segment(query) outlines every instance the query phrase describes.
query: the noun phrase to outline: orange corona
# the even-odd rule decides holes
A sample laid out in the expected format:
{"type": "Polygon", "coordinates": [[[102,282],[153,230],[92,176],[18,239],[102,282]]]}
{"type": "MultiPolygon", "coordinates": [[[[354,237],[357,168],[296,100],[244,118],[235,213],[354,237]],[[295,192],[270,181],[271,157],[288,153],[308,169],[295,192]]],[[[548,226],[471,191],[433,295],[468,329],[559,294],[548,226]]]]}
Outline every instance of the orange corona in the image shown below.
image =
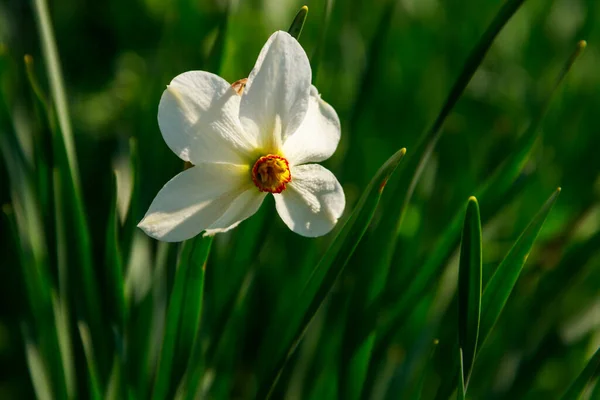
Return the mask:
{"type": "Polygon", "coordinates": [[[276,155],[269,154],[261,157],[257,160],[252,169],[252,180],[261,192],[280,193],[286,189],[286,184],[290,182],[292,178],[288,161],[283,157],[276,155]]]}

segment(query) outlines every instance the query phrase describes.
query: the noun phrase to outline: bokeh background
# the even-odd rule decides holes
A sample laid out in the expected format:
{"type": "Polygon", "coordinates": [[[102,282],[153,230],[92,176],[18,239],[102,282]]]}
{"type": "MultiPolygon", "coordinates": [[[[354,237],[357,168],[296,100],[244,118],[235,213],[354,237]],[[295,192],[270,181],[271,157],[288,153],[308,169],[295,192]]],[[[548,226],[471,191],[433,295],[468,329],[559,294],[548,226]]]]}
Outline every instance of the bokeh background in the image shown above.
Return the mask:
{"type": "MultiPolygon", "coordinates": [[[[102,289],[105,233],[112,192],[112,171],[117,169],[120,187],[131,185],[128,164],[132,137],[138,147],[140,167],[138,204],[132,208],[139,220],[161,186],[182,169],[182,163],[164,144],[157,125],[157,106],[164,87],[176,74],[191,70],[215,71],[231,82],[248,75],[264,42],[274,30],[286,30],[299,8],[306,3],[310,10],[300,41],[313,65],[314,82],[325,100],[336,109],[342,122],[342,139],[336,155],[324,163],[341,181],[348,199],[346,217],[375,172],[394,151],[405,146],[409,153],[436,117],[467,56],[503,2],[499,0],[464,1],[454,0],[260,0],[51,0],[49,6],[64,75],[99,285],[102,289]]],[[[595,0],[527,0],[500,34],[444,126],[443,133],[417,187],[398,235],[401,253],[396,255],[388,285],[391,293],[404,289],[436,246],[445,228],[456,214],[462,212],[467,198],[513,151],[559,71],[581,38],[589,44],[556,94],[540,127],[540,136],[512,190],[491,210],[480,204],[484,218],[484,284],[522,230],[556,187],[563,189],[488,346],[482,351],[470,389],[474,398],[558,398],[600,343],[600,124],[600,3],[595,0]],[[565,260],[565,255],[585,245],[578,258],[565,260]]],[[[226,285],[231,273],[250,288],[244,299],[246,317],[239,326],[227,327],[232,343],[216,368],[215,398],[243,396],[246,377],[254,364],[255,349],[274,304],[289,302],[333,237],[313,241],[290,234],[267,201],[258,218],[267,221],[259,234],[248,226],[216,238],[207,267],[204,326],[218,326],[220,297],[239,291],[226,285]],[[248,235],[260,235],[264,241],[246,262],[230,262],[233,245],[248,235]],[[242,263],[244,272],[230,271],[242,263]]],[[[23,55],[30,54],[43,89],[48,87],[32,2],[24,0],[0,0],[0,26],[2,105],[0,133],[32,160],[36,141],[44,139],[44,122],[26,78],[23,55]]],[[[0,398],[30,398],[33,393],[25,356],[22,328],[29,312],[18,256],[5,218],[0,225],[0,398]]],[[[453,308],[457,259],[453,256],[441,269],[437,279],[414,306],[414,312],[390,345],[389,358],[397,360],[393,384],[405,389],[420,358],[453,308]]],[[[335,317],[322,308],[308,334],[318,355],[304,374],[315,379],[296,398],[329,398],[336,393],[329,375],[335,363],[327,352],[340,352],[335,317]]],[[[0,162],[0,205],[11,205],[10,177],[6,163],[0,162]]],[[[155,259],[157,243],[142,237],[145,258],[155,259]]],[[[346,273],[328,302],[343,301],[346,273]]],[[[430,370],[432,388],[444,364],[443,357],[430,370]]],[[[386,217],[386,209],[378,210],[374,223],[386,217]]],[[[127,208],[127,196],[120,196],[122,207],[127,208]]],[[[365,260],[352,259],[351,266],[365,260]]]]}

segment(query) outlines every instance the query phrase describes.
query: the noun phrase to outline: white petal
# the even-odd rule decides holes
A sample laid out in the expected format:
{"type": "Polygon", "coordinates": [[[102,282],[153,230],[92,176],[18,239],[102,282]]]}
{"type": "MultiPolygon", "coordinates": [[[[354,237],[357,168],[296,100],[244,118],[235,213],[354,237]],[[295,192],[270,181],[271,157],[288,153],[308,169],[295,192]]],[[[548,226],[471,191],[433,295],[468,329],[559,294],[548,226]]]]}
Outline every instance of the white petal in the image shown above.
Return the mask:
{"type": "Polygon", "coordinates": [[[283,146],[283,153],[288,160],[293,165],[297,165],[309,162],[319,162],[328,159],[335,151],[339,143],[341,131],[339,119],[335,110],[327,103],[321,99],[316,88],[311,85],[309,107],[303,122],[294,134],[288,137],[283,146]]]}
{"type": "Polygon", "coordinates": [[[303,120],[308,108],[309,93],[311,78],[311,68],[305,52],[296,39],[285,32],[280,31],[273,34],[262,49],[254,67],[250,74],[241,100],[240,111],[240,119],[245,131],[254,136],[261,147],[268,152],[276,152],[287,137],[295,131],[303,120]]]}
{"type": "Polygon", "coordinates": [[[240,97],[225,80],[216,75],[202,71],[191,71],[179,75],[172,80],[163,93],[159,104],[158,121],[165,142],[181,159],[197,164],[204,162],[226,162],[240,164],[248,161],[248,154],[253,152],[256,147],[256,143],[253,138],[245,133],[239,120],[240,97]]]}
{"type": "Polygon", "coordinates": [[[345,207],[345,196],[341,186],[333,174],[322,166],[315,164],[308,164],[291,168],[292,180],[281,194],[275,194],[276,208],[281,218],[291,230],[303,236],[314,237],[326,234],[335,226],[345,207]]]}
{"type": "Polygon", "coordinates": [[[150,236],[160,240],[172,242],[186,240],[209,228],[226,213],[231,206],[236,202],[237,198],[247,190],[254,187],[250,178],[249,167],[222,163],[224,164],[200,164],[182,172],[169,181],[157,194],[144,218],[138,225],[150,236]]]}
{"type": "Polygon", "coordinates": [[[225,232],[234,228],[244,220],[255,214],[258,210],[267,194],[259,191],[255,186],[252,186],[237,197],[222,216],[217,220],[206,230],[205,235],[213,235],[221,232],[225,232]]]}

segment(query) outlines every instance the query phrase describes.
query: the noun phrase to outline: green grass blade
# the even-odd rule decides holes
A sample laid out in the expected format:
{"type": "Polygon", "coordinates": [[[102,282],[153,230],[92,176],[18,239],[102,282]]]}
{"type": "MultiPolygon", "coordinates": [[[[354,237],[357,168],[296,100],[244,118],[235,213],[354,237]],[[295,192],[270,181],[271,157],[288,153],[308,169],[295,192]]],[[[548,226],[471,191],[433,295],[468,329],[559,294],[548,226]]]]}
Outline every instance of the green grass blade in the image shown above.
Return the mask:
{"type": "Polygon", "coordinates": [[[105,266],[107,274],[107,288],[111,291],[110,298],[111,308],[110,319],[118,328],[119,334],[123,336],[124,327],[126,319],[126,310],[124,282],[123,263],[119,246],[119,241],[117,236],[118,226],[117,203],[117,188],[116,175],[113,173],[112,186],[112,194],[107,226],[106,231],[105,254],[105,266]]]}
{"type": "MultiPolygon", "coordinates": [[[[401,183],[394,193],[398,198],[403,199],[402,206],[397,213],[396,228],[396,232],[402,223],[407,207],[410,202],[412,195],[430,157],[442,133],[442,127],[446,119],[456,104],[487,53],[496,37],[525,0],[510,0],[505,2],[475,46],[469,55],[442,108],[432,126],[422,138],[417,146],[413,156],[409,158],[406,171],[414,173],[407,188],[401,183]]],[[[385,253],[392,253],[391,249],[385,253]]]]}
{"type": "Polygon", "coordinates": [[[545,220],[557,199],[561,189],[559,187],[550,197],[520,236],[509,252],[498,267],[486,286],[482,297],[481,312],[480,339],[478,342],[478,349],[482,346],[492,329],[500,315],[510,295],[519,276],[545,220]]]}
{"type": "MultiPolygon", "coordinates": [[[[56,125],[58,106],[50,101],[41,88],[35,75],[33,67],[33,58],[26,56],[25,63],[28,80],[33,92],[42,104],[52,136],[52,148],[54,160],[53,187],[53,194],[56,201],[55,208],[55,218],[62,218],[55,221],[57,232],[57,248],[61,297],[65,298],[70,286],[77,292],[76,296],[82,298],[82,317],[88,321],[93,338],[93,343],[97,348],[98,376],[104,381],[105,375],[109,367],[107,359],[107,341],[103,329],[101,304],[92,258],[91,235],[88,226],[81,194],[76,177],[69,159],[69,147],[65,140],[65,135],[62,131],[63,125],[58,114],[59,123],[56,125]],[[74,252],[65,252],[65,243],[73,243],[74,252]],[[70,285],[72,279],[74,284],[70,285]]],[[[55,102],[60,101],[53,96],[55,102]]]]}
{"type": "Polygon", "coordinates": [[[366,189],[353,212],[316,267],[303,290],[298,301],[294,303],[292,310],[288,310],[281,319],[275,321],[276,325],[267,330],[267,335],[260,348],[259,353],[265,355],[261,368],[260,383],[257,398],[264,398],[268,396],[288,358],[294,351],[305,330],[342,271],[368,227],[379,202],[384,188],[388,180],[403,158],[407,149],[401,149],[386,161],[375,175],[366,189]]]}
{"type": "Polygon", "coordinates": [[[30,339],[26,339],[25,348],[26,354],[26,358],[33,386],[37,399],[44,400],[50,400],[54,398],[47,367],[41,354],[37,347],[30,339]]]}
{"type": "Polygon", "coordinates": [[[198,336],[202,312],[205,275],[206,265],[213,239],[212,237],[201,238],[200,243],[196,245],[190,260],[191,264],[188,270],[181,314],[180,324],[175,354],[175,359],[177,363],[174,367],[173,375],[176,379],[184,374],[185,369],[191,359],[191,354],[198,341],[198,336]]]}
{"type": "MultiPolygon", "coordinates": [[[[487,205],[486,209],[495,211],[481,217],[485,220],[491,219],[507,201],[507,196],[513,192],[514,184],[530,156],[539,134],[539,127],[554,94],[577,58],[585,47],[585,42],[580,40],[575,50],[564,65],[556,79],[555,84],[534,110],[534,117],[532,122],[520,137],[518,143],[514,146],[517,150],[509,155],[507,159],[475,190],[475,195],[479,200],[487,205]]],[[[436,251],[431,254],[420,268],[419,273],[401,297],[396,298],[388,293],[384,294],[385,298],[374,301],[370,308],[375,311],[381,308],[381,302],[386,303],[393,302],[388,307],[394,312],[389,321],[382,329],[378,346],[380,350],[402,323],[411,306],[434,280],[440,269],[450,257],[459,240],[462,223],[462,216],[458,212],[450,224],[446,228],[436,246],[436,251]]]]}
{"type": "MultiPolygon", "coordinates": [[[[588,362],[586,366],[576,379],[570,386],[561,398],[563,400],[575,400],[580,399],[589,383],[600,376],[600,348],[598,348],[595,353],[588,362]]],[[[600,380],[595,384],[598,385],[600,380]]]]}
{"type": "MultiPolygon", "coordinates": [[[[196,293],[189,293],[196,296],[195,306],[197,317],[191,316],[195,321],[199,320],[199,314],[201,310],[201,293],[198,293],[198,288],[203,285],[204,272],[203,267],[212,239],[199,236],[183,243],[180,257],[168,306],[163,341],[159,358],[157,374],[152,399],[166,399],[172,386],[171,378],[174,364],[178,362],[175,358],[181,327],[189,331],[183,335],[184,340],[194,341],[189,338],[190,331],[197,331],[197,326],[190,326],[189,322],[183,322],[183,311],[186,307],[185,301],[190,299],[186,297],[186,290],[188,282],[193,276],[197,278],[191,280],[191,287],[195,289],[196,293]],[[205,254],[200,266],[196,264],[194,254],[196,248],[200,250],[199,254],[205,254]]],[[[189,317],[190,309],[186,309],[189,317]]],[[[188,351],[192,350],[190,344],[188,351]]]]}
{"type": "Polygon", "coordinates": [[[96,400],[102,399],[102,390],[101,392],[100,384],[92,339],[89,328],[84,322],[78,322],[78,328],[84,351],[87,367],[87,373],[89,380],[88,386],[89,390],[88,398],[96,400]]]}
{"type": "Polygon", "coordinates": [[[466,386],[466,382],[464,377],[468,374],[468,370],[465,368],[464,363],[463,352],[462,348],[459,348],[459,356],[458,356],[460,363],[460,370],[458,376],[457,400],[464,400],[465,398],[466,386]]]}
{"type": "Polygon", "coordinates": [[[54,105],[56,109],[60,129],[65,147],[69,169],[73,178],[75,189],[78,193],[80,190],[80,181],[75,149],[63,79],[57,48],[46,0],[34,0],[34,10],[39,33],[42,46],[42,50],[50,83],[50,87],[54,105]]]}
{"type": "Polygon", "coordinates": [[[326,42],[326,39],[329,28],[331,17],[331,13],[333,0],[325,0],[323,7],[323,16],[320,27],[321,30],[319,35],[319,39],[315,50],[310,59],[311,66],[312,70],[312,77],[313,83],[317,84],[317,78],[319,74],[319,70],[326,42]]]}
{"type": "Polygon", "coordinates": [[[477,343],[479,332],[481,305],[482,279],[482,244],[481,222],[478,203],[476,197],[470,197],[467,206],[462,235],[459,267],[458,290],[458,309],[459,329],[458,334],[460,350],[463,390],[465,391],[476,355],[477,343]]]}
{"type": "Polygon", "coordinates": [[[303,6],[298,12],[288,30],[289,34],[298,40],[301,34],[308,12],[308,6],[303,6]]]}

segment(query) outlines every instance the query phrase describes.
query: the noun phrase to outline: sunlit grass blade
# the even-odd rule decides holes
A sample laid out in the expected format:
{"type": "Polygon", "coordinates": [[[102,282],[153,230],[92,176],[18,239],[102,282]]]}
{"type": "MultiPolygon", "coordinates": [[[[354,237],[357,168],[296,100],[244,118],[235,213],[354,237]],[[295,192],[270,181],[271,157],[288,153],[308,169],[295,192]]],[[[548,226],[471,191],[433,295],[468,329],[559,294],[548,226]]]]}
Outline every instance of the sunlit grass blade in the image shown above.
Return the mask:
{"type": "MultiPolygon", "coordinates": [[[[390,198],[394,205],[400,203],[400,207],[393,207],[374,233],[373,243],[379,243],[380,250],[375,252],[375,258],[371,261],[385,282],[397,244],[396,240],[389,240],[390,237],[395,237],[402,223],[413,193],[442,133],[442,127],[446,119],[458,101],[472,77],[487,53],[496,37],[525,0],[510,0],[505,2],[475,46],[469,55],[443,106],[431,127],[420,139],[415,149],[408,158],[406,166],[396,178],[398,182],[390,198]]],[[[374,354],[380,355],[396,327],[389,323],[383,332],[378,332],[375,344],[374,354]]],[[[368,392],[375,376],[376,360],[368,367],[367,383],[363,392],[368,392]]],[[[379,309],[379,301],[374,301],[372,305],[375,309],[379,309]]]]}
{"type": "Polygon", "coordinates": [[[132,184],[131,191],[131,195],[125,221],[123,225],[122,233],[120,242],[124,265],[128,265],[134,234],[137,230],[137,224],[139,223],[140,199],[140,185],[141,181],[140,172],[140,162],[138,150],[138,144],[136,138],[129,138],[129,166],[131,173],[131,180],[132,184]]]}
{"type": "MultiPolygon", "coordinates": [[[[55,113],[59,113],[56,97],[53,97],[54,103],[50,101],[41,88],[35,75],[33,67],[33,58],[25,56],[25,63],[29,84],[43,106],[52,136],[51,140],[54,163],[53,183],[54,199],[59,201],[55,204],[55,216],[61,216],[61,221],[55,221],[57,232],[57,249],[59,269],[59,276],[61,297],[66,295],[72,285],[75,291],[82,289],[79,293],[82,297],[83,310],[82,314],[89,324],[94,344],[98,350],[97,360],[99,377],[103,382],[109,366],[107,359],[107,341],[103,331],[102,314],[96,276],[93,269],[91,236],[88,226],[81,194],[76,177],[70,160],[70,156],[75,157],[75,148],[69,149],[65,136],[62,132],[64,121],[59,120],[64,116],[58,115],[58,125],[55,113]],[[65,243],[73,243],[74,251],[65,255],[64,247],[65,243]]],[[[38,5],[45,8],[45,3],[41,0],[38,5]]]]}
{"type": "Polygon", "coordinates": [[[101,385],[99,380],[95,355],[92,339],[89,328],[84,322],[78,322],[78,328],[85,355],[87,369],[87,373],[89,380],[88,384],[89,390],[87,398],[97,400],[102,399],[102,390],[100,386],[101,385]]]}
{"type": "Polygon", "coordinates": [[[0,152],[12,183],[10,190],[14,208],[4,205],[3,210],[17,252],[22,274],[21,274],[31,312],[32,328],[31,339],[37,346],[41,356],[46,362],[54,395],[58,397],[65,397],[68,391],[66,378],[61,357],[59,340],[52,301],[53,288],[49,269],[44,230],[40,211],[38,207],[31,175],[19,146],[13,143],[5,133],[0,132],[0,152]]]}
{"type": "MultiPolygon", "coordinates": [[[[183,335],[183,339],[189,343],[188,351],[191,351],[193,339],[198,325],[194,325],[194,321],[199,321],[202,302],[202,295],[198,290],[203,287],[204,271],[204,266],[212,238],[205,238],[201,236],[183,243],[173,286],[169,300],[163,340],[158,363],[156,379],[152,396],[154,400],[169,398],[169,391],[176,382],[171,381],[174,365],[177,365],[176,353],[179,339],[181,340],[180,334],[183,335]],[[191,297],[195,297],[193,305],[187,307],[187,318],[192,318],[192,322],[184,320],[185,301],[189,301],[191,297]],[[195,291],[187,294],[188,282],[192,282],[190,288],[195,291]],[[201,257],[197,259],[194,255],[196,250],[201,257]],[[180,333],[183,327],[187,330],[184,334],[180,333]],[[191,311],[197,315],[189,315],[191,311]]],[[[183,362],[187,362],[187,356],[183,362]]]]}
{"type": "MultiPolygon", "coordinates": [[[[409,183],[402,181],[394,193],[398,198],[403,199],[401,208],[393,214],[398,216],[394,222],[397,230],[402,223],[408,204],[424,170],[442,133],[442,127],[446,119],[456,104],[490,48],[496,37],[525,0],[510,0],[505,2],[477,43],[475,47],[470,53],[441,110],[433,124],[417,145],[415,151],[408,161],[406,171],[413,174],[409,183]]],[[[386,253],[392,253],[390,248],[386,253]]]]}
{"type": "Polygon", "coordinates": [[[177,382],[177,378],[182,376],[190,359],[191,353],[198,339],[198,335],[201,319],[203,303],[204,283],[205,278],[206,264],[213,240],[212,236],[199,239],[201,243],[196,243],[193,253],[190,256],[188,271],[183,299],[177,343],[175,351],[175,359],[177,363],[174,367],[173,372],[177,382]]]}
{"type": "Polygon", "coordinates": [[[323,16],[320,27],[321,31],[320,30],[319,40],[316,48],[310,60],[312,71],[312,76],[313,84],[317,82],[318,73],[325,46],[327,34],[331,17],[331,11],[333,3],[333,0],[326,0],[323,5],[323,16]]]}
{"type": "Polygon", "coordinates": [[[71,334],[69,315],[69,310],[67,307],[66,302],[61,300],[53,292],[52,299],[53,307],[58,340],[59,344],[59,355],[60,355],[65,376],[65,380],[67,392],[67,396],[70,398],[74,398],[77,390],[76,383],[76,378],[74,360],[73,344],[71,334]]]}
{"type": "Polygon", "coordinates": [[[55,395],[53,391],[46,365],[37,346],[28,339],[27,338],[25,345],[26,358],[30,373],[33,386],[37,399],[42,400],[49,400],[53,399],[55,395]]]}
{"type": "MultiPolygon", "coordinates": [[[[533,111],[534,118],[520,138],[515,146],[516,150],[475,190],[475,196],[486,205],[486,210],[494,210],[482,216],[484,220],[491,218],[499,212],[515,185],[515,181],[521,173],[537,140],[541,123],[553,96],[573,64],[585,46],[585,42],[580,41],[577,45],[575,50],[566,62],[557,77],[554,85],[540,101],[533,111]]],[[[400,327],[411,306],[422,293],[434,280],[438,276],[439,270],[450,257],[458,243],[462,224],[462,217],[458,212],[441,235],[441,239],[437,242],[436,251],[429,255],[419,269],[419,273],[411,282],[402,296],[393,298],[390,294],[383,294],[384,297],[373,302],[371,308],[374,312],[384,306],[392,311],[389,321],[381,329],[378,342],[379,349],[377,355],[389,340],[390,336],[400,327]]]]}
{"type": "Polygon", "coordinates": [[[481,223],[478,203],[476,197],[469,197],[463,228],[459,267],[458,298],[458,308],[459,328],[458,335],[460,351],[463,391],[466,391],[473,363],[475,359],[478,339],[481,307],[482,277],[482,243],[481,223]]]}
{"type": "Polygon", "coordinates": [[[46,0],[34,0],[34,10],[47,71],[54,105],[58,116],[58,122],[62,136],[67,158],[68,165],[76,191],[80,192],[80,181],[75,149],[64,84],[55,38],[50,19],[50,15],[46,0]]]}
{"type": "Polygon", "coordinates": [[[594,354],[588,362],[586,366],[573,383],[569,387],[560,399],[565,400],[577,400],[581,398],[589,383],[595,379],[597,380],[596,385],[598,385],[600,381],[599,377],[600,375],[600,347],[594,354]]]}
{"type": "Polygon", "coordinates": [[[303,6],[298,12],[288,30],[289,34],[298,40],[301,34],[308,12],[308,6],[303,6]]]}
{"type": "Polygon", "coordinates": [[[264,341],[259,349],[259,354],[266,355],[259,369],[259,388],[257,398],[263,398],[268,396],[288,358],[294,351],[306,328],[331,289],[348,261],[370,223],[384,188],[388,180],[403,158],[407,149],[401,149],[385,162],[371,181],[348,220],[342,228],[314,270],[299,298],[293,305],[293,309],[289,310],[268,330],[264,341]]]}
{"type": "Polygon", "coordinates": [[[482,299],[481,310],[480,339],[477,347],[481,348],[500,315],[512,291],[545,220],[557,199],[561,189],[559,187],[550,197],[520,236],[496,270],[490,279],[484,290],[482,299]]]}
{"type": "Polygon", "coordinates": [[[109,214],[107,220],[105,251],[105,259],[108,287],[111,292],[110,298],[111,308],[111,320],[118,328],[118,334],[122,338],[126,317],[126,312],[123,265],[117,233],[118,233],[117,196],[117,188],[116,175],[113,173],[112,186],[112,193],[109,214]]]}
{"type": "Polygon", "coordinates": [[[457,400],[465,400],[466,384],[464,377],[469,374],[468,373],[464,366],[463,350],[459,348],[459,354],[458,356],[460,364],[460,370],[458,375],[457,400]]]}

